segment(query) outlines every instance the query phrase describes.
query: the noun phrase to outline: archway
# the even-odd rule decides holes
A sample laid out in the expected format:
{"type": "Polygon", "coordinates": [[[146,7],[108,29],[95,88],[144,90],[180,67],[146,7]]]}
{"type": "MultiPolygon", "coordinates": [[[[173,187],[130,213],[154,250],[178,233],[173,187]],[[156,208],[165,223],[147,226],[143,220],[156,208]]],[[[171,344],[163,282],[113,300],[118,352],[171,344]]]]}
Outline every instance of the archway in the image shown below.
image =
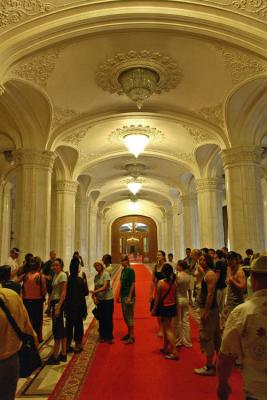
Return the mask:
{"type": "Polygon", "coordinates": [[[130,260],[134,262],[154,262],[155,260],[157,248],[157,228],[155,223],[151,218],[143,216],[132,215],[118,218],[113,222],[111,235],[112,245],[111,249],[112,255],[112,260],[116,263],[120,261],[120,255],[125,253],[129,254],[130,260]]]}

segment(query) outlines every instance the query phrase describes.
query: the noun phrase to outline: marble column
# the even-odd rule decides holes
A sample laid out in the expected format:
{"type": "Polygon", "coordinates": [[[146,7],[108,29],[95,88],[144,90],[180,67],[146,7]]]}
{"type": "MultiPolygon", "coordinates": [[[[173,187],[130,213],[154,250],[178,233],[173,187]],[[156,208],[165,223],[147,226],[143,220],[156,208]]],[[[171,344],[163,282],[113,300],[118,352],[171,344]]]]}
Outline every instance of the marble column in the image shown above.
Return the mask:
{"type": "Polygon", "coordinates": [[[265,245],[265,249],[267,249],[267,177],[264,177],[262,180],[262,188],[263,198],[264,216],[264,227],[265,245]]]}
{"type": "Polygon", "coordinates": [[[197,196],[195,192],[186,193],[182,194],[181,199],[183,206],[183,217],[184,239],[184,248],[190,247],[191,249],[199,247],[199,228],[198,224],[197,203],[197,196]]]}
{"type": "Polygon", "coordinates": [[[223,163],[225,172],[228,218],[230,248],[244,255],[246,248],[251,248],[256,252],[260,252],[264,250],[264,226],[262,189],[260,179],[260,165],[262,150],[259,146],[242,146],[221,151],[221,156],[223,163]]]}
{"type": "Polygon", "coordinates": [[[85,266],[89,265],[88,264],[88,213],[89,199],[80,197],[76,197],[75,222],[75,247],[83,258],[85,266]]]}
{"type": "Polygon", "coordinates": [[[66,180],[60,180],[56,182],[56,221],[54,221],[56,228],[56,237],[55,239],[56,243],[56,247],[55,249],[58,257],[63,258],[66,270],[68,270],[69,264],[75,249],[75,200],[78,183],[77,182],[66,180]]]}
{"type": "Polygon", "coordinates": [[[88,252],[89,268],[92,272],[93,263],[96,261],[97,249],[97,207],[93,206],[89,206],[89,239],[88,252]]]}
{"type": "Polygon", "coordinates": [[[200,238],[200,247],[214,248],[216,249],[221,248],[224,244],[222,205],[222,180],[217,178],[196,179],[196,186],[198,205],[199,226],[200,238]]]}
{"type": "Polygon", "coordinates": [[[23,255],[29,252],[39,256],[43,259],[47,258],[49,252],[50,242],[50,226],[51,194],[51,179],[53,164],[56,157],[54,153],[49,151],[27,150],[14,151],[14,157],[16,165],[16,197],[15,201],[16,205],[16,223],[15,232],[17,245],[21,250],[23,255]]]}
{"type": "Polygon", "coordinates": [[[3,181],[0,187],[0,213],[1,211],[0,218],[0,261],[1,265],[6,264],[8,257],[10,248],[11,236],[11,215],[12,211],[11,206],[11,194],[12,184],[9,182],[3,181]]]}

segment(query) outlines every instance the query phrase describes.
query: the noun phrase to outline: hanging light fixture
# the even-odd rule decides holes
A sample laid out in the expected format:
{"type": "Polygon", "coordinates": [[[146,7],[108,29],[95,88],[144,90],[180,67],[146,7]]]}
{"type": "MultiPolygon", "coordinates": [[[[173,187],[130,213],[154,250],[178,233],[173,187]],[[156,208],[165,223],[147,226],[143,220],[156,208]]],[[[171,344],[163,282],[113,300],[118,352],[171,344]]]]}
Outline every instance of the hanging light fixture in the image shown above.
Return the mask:
{"type": "Polygon", "coordinates": [[[139,110],[142,108],[143,104],[152,94],[156,92],[158,84],[160,77],[158,73],[154,70],[149,68],[139,67],[124,70],[119,76],[118,79],[123,91],[129,98],[135,102],[139,110]]]}
{"type": "Polygon", "coordinates": [[[142,186],[142,182],[141,181],[136,179],[132,179],[132,180],[128,182],[127,186],[129,190],[134,194],[132,195],[136,195],[138,193],[142,186]]]}
{"type": "Polygon", "coordinates": [[[137,158],[144,150],[149,141],[149,136],[145,134],[139,133],[138,134],[132,133],[133,134],[128,134],[123,137],[123,141],[126,146],[130,152],[131,153],[137,158]]]}

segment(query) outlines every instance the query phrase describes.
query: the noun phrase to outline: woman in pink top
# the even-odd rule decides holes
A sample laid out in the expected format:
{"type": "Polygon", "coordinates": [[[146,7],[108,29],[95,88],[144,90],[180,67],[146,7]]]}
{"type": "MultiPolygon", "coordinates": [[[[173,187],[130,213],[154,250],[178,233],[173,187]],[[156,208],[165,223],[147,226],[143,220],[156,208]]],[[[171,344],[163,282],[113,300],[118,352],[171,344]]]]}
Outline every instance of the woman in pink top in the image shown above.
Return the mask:
{"type": "Polygon", "coordinates": [[[154,307],[152,311],[152,315],[156,315],[160,317],[163,329],[164,347],[160,351],[165,354],[165,358],[172,360],[178,360],[178,355],[175,341],[175,337],[172,326],[172,320],[176,315],[176,278],[173,272],[173,267],[167,263],[162,266],[162,273],[164,278],[159,281],[157,286],[155,302],[154,307]]]}
{"type": "Polygon", "coordinates": [[[47,291],[46,288],[46,281],[44,275],[40,272],[41,266],[41,260],[39,257],[35,257],[29,266],[29,272],[26,273],[23,278],[23,287],[22,291],[23,297],[23,302],[27,310],[30,320],[35,331],[38,337],[39,343],[43,341],[42,334],[43,312],[43,302],[47,291]]]}

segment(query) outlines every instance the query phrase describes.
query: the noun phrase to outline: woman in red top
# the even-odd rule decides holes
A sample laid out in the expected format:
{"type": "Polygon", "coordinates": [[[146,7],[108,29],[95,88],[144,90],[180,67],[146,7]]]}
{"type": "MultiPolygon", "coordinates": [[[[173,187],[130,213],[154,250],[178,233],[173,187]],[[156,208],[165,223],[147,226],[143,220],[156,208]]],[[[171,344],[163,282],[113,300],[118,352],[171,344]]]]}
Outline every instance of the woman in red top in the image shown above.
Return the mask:
{"type": "Polygon", "coordinates": [[[176,278],[174,273],[173,268],[170,264],[167,263],[162,266],[162,271],[164,278],[159,281],[157,285],[156,295],[154,307],[152,311],[152,315],[156,315],[160,317],[163,329],[164,343],[164,347],[160,351],[165,354],[165,358],[172,360],[178,360],[178,355],[176,347],[175,339],[175,335],[173,331],[172,324],[172,320],[176,315],[176,278]]]}
{"type": "Polygon", "coordinates": [[[24,275],[23,280],[23,287],[22,291],[23,297],[23,302],[28,312],[29,317],[33,327],[38,337],[39,343],[43,341],[42,334],[43,312],[43,302],[47,291],[46,288],[46,281],[44,275],[40,272],[41,266],[41,260],[39,257],[35,257],[29,265],[29,271],[24,275]]]}

